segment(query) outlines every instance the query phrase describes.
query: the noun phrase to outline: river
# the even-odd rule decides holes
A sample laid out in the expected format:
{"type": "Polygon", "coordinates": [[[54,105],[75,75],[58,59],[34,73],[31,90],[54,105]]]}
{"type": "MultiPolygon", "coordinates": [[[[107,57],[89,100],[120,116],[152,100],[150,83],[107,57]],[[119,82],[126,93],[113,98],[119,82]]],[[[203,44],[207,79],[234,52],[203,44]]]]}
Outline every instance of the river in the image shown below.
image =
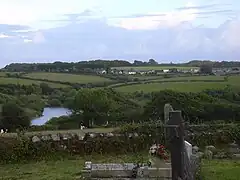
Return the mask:
{"type": "Polygon", "coordinates": [[[40,117],[38,117],[32,120],[32,125],[43,125],[52,118],[54,117],[58,117],[66,115],[68,115],[72,112],[69,109],[65,108],[44,108],[43,115],[40,117]]]}

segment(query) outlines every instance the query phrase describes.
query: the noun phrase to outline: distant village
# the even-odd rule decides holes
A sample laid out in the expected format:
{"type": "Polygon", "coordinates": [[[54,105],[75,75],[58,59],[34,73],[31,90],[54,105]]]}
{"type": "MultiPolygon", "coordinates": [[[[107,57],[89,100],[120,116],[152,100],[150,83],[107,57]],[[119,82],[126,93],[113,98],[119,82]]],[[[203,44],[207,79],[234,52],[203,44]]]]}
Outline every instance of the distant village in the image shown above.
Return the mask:
{"type": "MultiPolygon", "coordinates": [[[[185,69],[180,67],[178,68],[173,68],[157,70],[151,69],[153,70],[143,70],[133,69],[135,68],[128,69],[112,68],[108,70],[104,69],[98,70],[97,73],[100,74],[106,74],[125,75],[160,75],[172,73],[186,73],[197,74],[200,72],[200,68],[193,68],[185,69]]],[[[214,68],[212,71],[213,75],[219,75],[236,74],[240,74],[240,68],[214,68]]]]}

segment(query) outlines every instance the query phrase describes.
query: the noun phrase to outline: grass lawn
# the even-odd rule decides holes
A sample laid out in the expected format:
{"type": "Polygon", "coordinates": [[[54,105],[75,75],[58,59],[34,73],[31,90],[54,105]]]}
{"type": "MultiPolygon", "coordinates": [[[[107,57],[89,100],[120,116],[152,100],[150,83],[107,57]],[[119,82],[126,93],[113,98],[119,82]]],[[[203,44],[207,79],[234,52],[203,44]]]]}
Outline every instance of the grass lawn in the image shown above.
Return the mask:
{"type": "Polygon", "coordinates": [[[107,82],[112,80],[103,77],[91,75],[79,75],[63,73],[46,73],[42,72],[44,73],[30,73],[25,75],[25,77],[28,77],[36,79],[47,79],[53,81],[58,81],[74,83],[90,83],[107,82]]]}
{"type": "Polygon", "coordinates": [[[118,87],[116,89],[117,91],[124,92],[137,92],[135,91],[151,92],[158,91],[168,89],[184,92],[199,92],[206,89],[213,88],[222,88],[226,87],[227,83],[225,82],[164,82],[162,83],[155,83],[143,84],[129,85],[118,87]]]}
{"type": "MultiPolygon", "coordinates": [[[[81,171],[84,165],[84,161],[89,161],[103,163],[111,163],[119,162],[117,163],[130,162],[137,162],[145,157],[142,155],[134,155],[109,156],[82,157],[71,159],[66,160],[50,161],[35,162],[24,164],[14,164],[0,165],[0,179],[3,180],[75,180],[81,171]]],[[[145,162],[148,160],[146,159],[143,161],[145,162]]]]}
{"type": "Polygon", "coordinates": [[[43,83],[43,82],[48,84],[50,86],[54,88],[67,87],[69,86],[57,83],[50,83],[42,81],[38,81],[26,79],[14,78],[8,78],[0,77],[0,84],[19,84],[24,85],[39,84],[43,83]]]}
{"type": "Polygon", "coordinates": [[[202,180],[240,180],[240,161],[221,160],[214,160],[212,161],[203,161],[202,172],[204,176],[204,179],[202,180]]]}
{"type": "MultiPolygon", "coordinates": [[[[25,164],[14,164],[0,165],[0,179],[3,180],[75,180],[80,173],[85,161],[91,161],[95,163],[119,163],[136,162],[140,161],[145,162],[148,160],[147,156],[140,154],[136,154],[134,155],[108,156],[101,156],[75,157],[67,159],[54,161],[47,161],[33,162],[25,164]]],[[[228,160],[224,160],[218,161],[215,160],[211,161],[204,161],[202,166],[202,170],[203,180],[240,180],[240,161],[236,162],[228,160]]]]}
{"type": "Polygon", "coordinates": [[[133,69],[136,70],[159,70],[168,69],[175,68],[181,70],[196,69],[200,69],[197,67],[187,67],[171,66],[128,66],[126,67],[114,67],[111,69],[127,70],[133,69]]]}

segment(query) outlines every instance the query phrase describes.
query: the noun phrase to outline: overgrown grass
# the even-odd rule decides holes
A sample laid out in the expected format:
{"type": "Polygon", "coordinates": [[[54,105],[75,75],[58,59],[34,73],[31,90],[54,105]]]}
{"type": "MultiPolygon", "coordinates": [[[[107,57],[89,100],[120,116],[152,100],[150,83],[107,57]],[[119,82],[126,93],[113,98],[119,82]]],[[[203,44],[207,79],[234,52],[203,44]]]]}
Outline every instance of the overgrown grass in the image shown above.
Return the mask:
{"type": "Polygon", "coordinates": [[[204,180],[239,180],[240,178],[240,161],[226,160],[213,160],[211,161],[203,161],[202,169],[203,179],[204,180]]]}
{"type": "Polygon", "coordinates": [[[83,83],[81,84],[88,83],[93,83],[104,82],[108,82],[112,80],[103,77],[91,75],[79,75],[63,73],[48,73],[42,72],[44,73],[30,73],[23,76],[35,79],[40,79],[44,80],[46,79],[52,81],[70,82],[71,83],[83,83]]]}
{"type": "Polygon", "coordinates": [[[223,82],[164,82],[160,83],[155,83],[143,84],[129,85],[123,86],[116,88],[117,91],[126,92],[133,92],[140,91],[147,92],[151,92],[169,89],[184,92],[198,92],[202,91],[206,89],[216,88],[217,89],[226,87],[227,83],[223,82]]]}
{"type": "MultiPolygon", "coordinates": [[[[3,180],[65,180],[75,180],[79,176],[82,169],[85,161],[91,161],[94,163],[109,163],[146,162],[148,161],[148,157],[144,154],[129,154],[131,155],[111,156],[97,156],[75,157],[70,157],[66,159],[58,160],[54,160],[35,162],[24,163],[12,164],[8,164],[0,165],[0,179],[3,180]]],[[[213,160],[211,161],[203,161],[202,168],[202,172],[203,180],[240,180],[240,161],[224,160],[219,161],[217,160],[213,160]]]]}
{"type": "Polygon", "coordinates": [[[172,66],[129,66],[125,67],[113,67],[112,69],[128,70],[134,69],[135,70],[157,70],[170,69],[175,68],[181,70],[185,70],[196,69],[200,69],[197,67],[188,67],[172,66]]]}
{"type": "Polygon", "coordinates": [[[15,78],[10,78],[0,77],[0,84],[15,84],[28,85],[37,84],[46,83],[51,87],[56,88],[67,87],[69,86],[65,85],[57,83],[53,83],[41,81],[31,80],[27,79],[15,78]]]}
{"type": "Polygon", "coordinates": [[[81,171],[84,165],[84,161],[91,161],[97,163],[112,163],[135,162],[142,161],[146,162],[147,160],[146,156],[139,154],[132,155],[110,156],[95,156],[77,157],[79,158],[73,157],[68,159],[53,161],[49,161],[33,162],[25,164],[8,164],[0,166],[0,179],[3,180],[75,180],[81,171]]]}

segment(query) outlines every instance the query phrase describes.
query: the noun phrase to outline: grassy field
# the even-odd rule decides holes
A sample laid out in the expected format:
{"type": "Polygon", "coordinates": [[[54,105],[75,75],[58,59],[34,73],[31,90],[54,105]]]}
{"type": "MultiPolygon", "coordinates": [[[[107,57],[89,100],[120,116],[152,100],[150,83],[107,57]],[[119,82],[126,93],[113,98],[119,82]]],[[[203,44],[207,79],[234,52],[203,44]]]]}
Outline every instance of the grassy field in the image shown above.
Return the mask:
{"type": "Polygon", "coordinates": [[[240,76],[230,76],[228,79],[229,84],[230,84],[235,87],[239,88],[240,86],[240,76]]]}
{"type": "MultiPolygon", "coordinates": [[[[149,83],[145,84],[144,83],[140,84],[125,85],[120,87],[116,87],[115,89],[121,92],[134,92],[138,91],[149,92],[153,92],[168,89],[184,92],[199,92],[206,89],[215,88],[215,89],[227,87],[225,86],[229,85],[233,87],[233,88],[240,89],[240,76],[230,76],[228,77],[228,81],[224,82],[216,82],[218,81],[222,81],[226,78],[223,76],[191,76],[187,77],[183,77],[165,78],[161,79],[161,78],[154,80],[149,80],[149,83]],[[189,82],[195,80],[199,81],[201,82],[189,82]],[[178,82],[168,82],[170,81],[180,81],[178,82]],[[203,82],[205,81],[214,81],[212,82],[203,82]],[[188,82],[181,82],[183,81],[190,81],[188,82]]],[[[115,85],[110,86],[113,87],[117,85],[115,85]]]]}
{"type": "Polygon", "coordinates": [[[197,80],[202,81],[213,80],[211,81],[218,80],[224,80],[224,76],[190,76],[186,77],[182,77],[166,78],[160,80],[163,81],[175,81],[190,80],[197,80]]]}
{"type": "MultiPolygon", "coordinates": [[[[108,133],[112,132],[117,129],[115,128],[95,128],[91,129],[86,129],[82,130],[80,129],[64,130],[48,131],[42,131],[30,132],[26,132],[26,135],[30,136],[37,135],[43,135],[56,134],[60,133],[61,134],[65,134],[69,133],[72,134],[77,134],[81,136],[84,136],[86,132],[87,134],[89,131],[89,133],[93,132],[98,133],[108,133]]],[[[0,136],[9,137],[16,137],[17,135],[17,133],[7,133],[5,134],[0,134],[0,136]]]]}
{"type": "Polygon", "coordinates": [[[73,160],[68,159],[55,161],[46,161],[38,162],[34,163],[34,162],[26,164],[16,164],[0,165],[0,179],[3,180],[76,180],[84,165],[84,161],[91,161],[97,163],[110,163],[137,162],[145,157],[144,161],[148,161],[147,160],[146,156],[141,155],[134,154],[136,155],[106,156],[102,156],[82,157],[76,158],[75,156],[73,160]]]}
{"type": "Polygon", "coordinates": [[[221,160],[217,161],[218,160],[215,160],[211,161],[203,161],[202,171],[203,171],[204,176],[204,180],[239,180],[240,178],[240,161],[221,160]]]}
{"type": "MultiPolygon", "coordinates": [[[[47,161],[33,162],[25,164],[14,164],[0,165],[0,179],[3,180],[75,180],[79,176],[82,169],[85,161],[91,161],[95,163],[119,163],[136,162],[141,161],[146,162],[148,159],[146,155],[138,154],[133,155],[109,156],[101,156],[75,157],[71,159],[60,160],[54,161],[47,161]]],[[[240,180],[240,161],[236,162],[228,160],[223,160],[219,161],[213,160],[215,161],[204,161],[202,169],[203,180],[240,180]]]]}
{"type": "Polygon", "coordinates": [[[13,78],[8,78],[0,77],[0,84],[19,84],[24,85],[39,84],[43,83],[43,82],[48,84],[50,86],[56,88],[64,87],[68,87],[69,86],[57,83],[50,83],[42,81],[31,80],[27,79],[13,78]]]}
{"type": "Polygon", "coordinates": [[[107,82],[112,80],[103,77],[91,75],[79,75],[63,73],[28,73],[30,74],[26,74],[25,77],[29,77],[35,79],[47,79],[53,81],[69,82],[72,83],[90,83],[107,82]]]}
{"type": "Polygon", "coordinates": [[[169,69],[176,68],[180,70],[196,69],[200,69],[197,67],[187,67],[171,66],[129,66],[127,67],[113,67],[112,69],[128,70],[132,69],[139,70],[158,70],[169,69]]]}
{"type": "Polygon", "coordinates": [[[0,77],[5,77],[6,76],[6,72],[0,72],[0,77]]]}
{"type": "Polygon", "coordinates": [[[161,83],[155,83],[143,84],[131,85],[123,86],[115,88],[117,91],[124,92],[134,92],[138,91],[149,92],[153,92],[168,89],[184,92],[199,92],[206,89],[213,88],[222,88],[226,87],[227,83],[225,82],[163,82],[161,83]]]}

